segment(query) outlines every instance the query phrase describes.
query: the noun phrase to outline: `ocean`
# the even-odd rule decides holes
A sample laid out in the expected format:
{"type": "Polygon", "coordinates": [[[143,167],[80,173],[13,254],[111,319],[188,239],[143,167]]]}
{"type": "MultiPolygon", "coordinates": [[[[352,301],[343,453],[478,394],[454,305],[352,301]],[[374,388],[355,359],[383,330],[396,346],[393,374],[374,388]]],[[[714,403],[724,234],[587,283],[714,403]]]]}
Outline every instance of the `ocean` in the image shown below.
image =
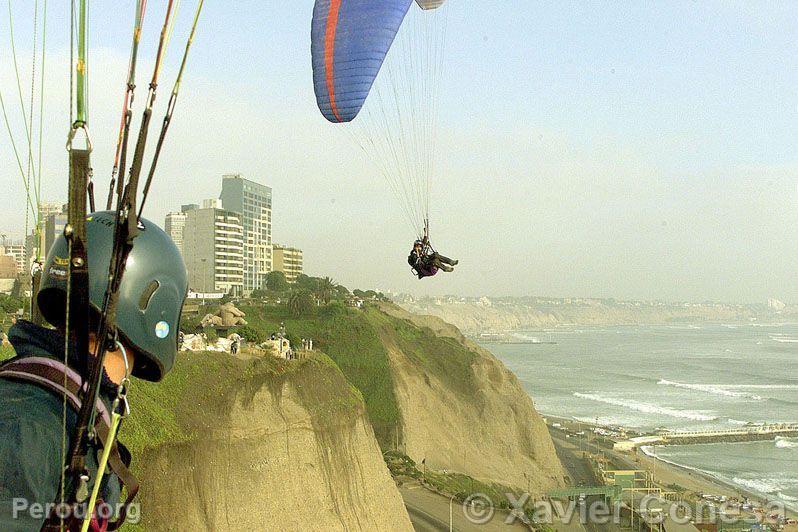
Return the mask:
{"type": "MultiPolygon", "coordinates": [[[[751,423],[798,422],[798,324],[772,325],[685,325],[667,326],[571,327],[517,333],[518,339],[535,339],[556,344],[485,344],[521,381],[541,413],[603,424],[646,430],[664,428],[681,430],[738,428],[751,423]]],[[[770,498],[780,498],[792,507],[798,506],[798,439],[779,438],[762,442],[657,447],[652,451],[661,459],[705,472],[723,481],[770,498]]]]}

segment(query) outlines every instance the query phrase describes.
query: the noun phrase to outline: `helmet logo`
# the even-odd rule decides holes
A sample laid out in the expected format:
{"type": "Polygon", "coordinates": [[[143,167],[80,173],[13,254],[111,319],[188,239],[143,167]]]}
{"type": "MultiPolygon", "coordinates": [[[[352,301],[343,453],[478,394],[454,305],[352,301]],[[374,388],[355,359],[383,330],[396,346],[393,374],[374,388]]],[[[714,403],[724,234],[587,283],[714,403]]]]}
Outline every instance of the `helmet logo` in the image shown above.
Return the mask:
{"type": "Polygon", "coordinates": [[[155,327],[155,333],[158,338],[162,339],[166,338],[169,334],[170,328],[169,324],[165,321],[159,321],[155,327]]]}

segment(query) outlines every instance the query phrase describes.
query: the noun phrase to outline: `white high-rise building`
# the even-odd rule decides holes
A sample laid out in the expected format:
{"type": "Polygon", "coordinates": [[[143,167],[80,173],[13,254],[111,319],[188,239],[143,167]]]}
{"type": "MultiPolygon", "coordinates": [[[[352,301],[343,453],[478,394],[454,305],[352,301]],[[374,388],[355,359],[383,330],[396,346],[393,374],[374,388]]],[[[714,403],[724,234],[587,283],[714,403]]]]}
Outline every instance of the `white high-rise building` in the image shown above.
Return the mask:
{"type": "Polygon", "coordinates": [[[184,212],[171,212],[166,215],[164,229],[173,241],[180,252],[182,257],[184,254],[183,246],[184,236],[184,229],[186,224],[187,214],[184,212]]]}
{"type": "Polygon", "coordinates": [[[242,218],[244,241],[244,290],[246,294],[265,285],[266,276],[272,269],[272,188],[244,178],[239,174],[229,174],[223,176],[221,196],[222,206],[225,210],[240,213],[242,218]]]}
{"type": "Polygon", "coordinates": [[[26,263],[26,253],[25,244],[21,242],[15,242],[6,246],[5,253],[14,257],[17,266],[17,270],[20,274],[29,271],[26,263]]]}
{"type": "Polygon", "coordinates": [[[188,273],[189,287],[196,292],[223,292],[238,296],[242,295],[244,288],[244,252],[243,227],[240,214],[221,209],[210,208],[187,210],[183,238],[183,257],[188,273]]]}

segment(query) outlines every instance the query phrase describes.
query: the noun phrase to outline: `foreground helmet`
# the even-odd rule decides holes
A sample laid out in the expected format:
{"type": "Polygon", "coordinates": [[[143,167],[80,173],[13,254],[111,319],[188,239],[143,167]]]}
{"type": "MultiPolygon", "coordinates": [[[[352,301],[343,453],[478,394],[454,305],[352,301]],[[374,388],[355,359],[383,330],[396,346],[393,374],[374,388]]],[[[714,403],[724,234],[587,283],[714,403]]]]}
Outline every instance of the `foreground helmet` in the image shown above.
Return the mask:
{"type": "Polygon", "coordinates": [[[418,246],[422,246],[423,248],[423,242],[420,240],[416,240],[414,243],[414,247],[418,246]]]}
{"type": "MultiPolygon", "coordinates": [[[[145,380],[159,381],[173,366],[177,350],[177,339],[182,308],[187,291],[187,275],[182,257],[170,237],[152,222],[140,218],[140,232],[134,241],[125,266],[119,293],[116,320],[119,335],[138,352],[132,374],[145,380]]],[[[87,241],[91,308],[99,314],[108,283],[108,274],[113,245],[116,212],[97,212],[87,218],[87,241]]],[[[56,327],[63,327],[65,319],[66,295],[66,276],[69,254],[67,242],[63,234],[54,241],[44,266],[37,302],[45,319],[56,327]]]]}

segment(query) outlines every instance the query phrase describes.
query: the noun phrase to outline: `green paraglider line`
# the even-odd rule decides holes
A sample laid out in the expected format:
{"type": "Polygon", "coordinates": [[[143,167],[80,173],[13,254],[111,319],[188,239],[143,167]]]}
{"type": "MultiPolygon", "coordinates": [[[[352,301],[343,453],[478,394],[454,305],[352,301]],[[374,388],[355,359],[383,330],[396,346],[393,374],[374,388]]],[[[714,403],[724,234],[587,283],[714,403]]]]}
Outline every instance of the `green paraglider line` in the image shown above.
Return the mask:
{"type": "Polygon", "coordinates": [[[76,119],[73,125],[73,130],[87,124],[87,107],[86,103],[87,89],[87,64],[86,41],[86,29],[88,12],[87,5],[87,0],[80,0],[78,32],[77,61],[75,65],[76,79],[76,119]]]}

